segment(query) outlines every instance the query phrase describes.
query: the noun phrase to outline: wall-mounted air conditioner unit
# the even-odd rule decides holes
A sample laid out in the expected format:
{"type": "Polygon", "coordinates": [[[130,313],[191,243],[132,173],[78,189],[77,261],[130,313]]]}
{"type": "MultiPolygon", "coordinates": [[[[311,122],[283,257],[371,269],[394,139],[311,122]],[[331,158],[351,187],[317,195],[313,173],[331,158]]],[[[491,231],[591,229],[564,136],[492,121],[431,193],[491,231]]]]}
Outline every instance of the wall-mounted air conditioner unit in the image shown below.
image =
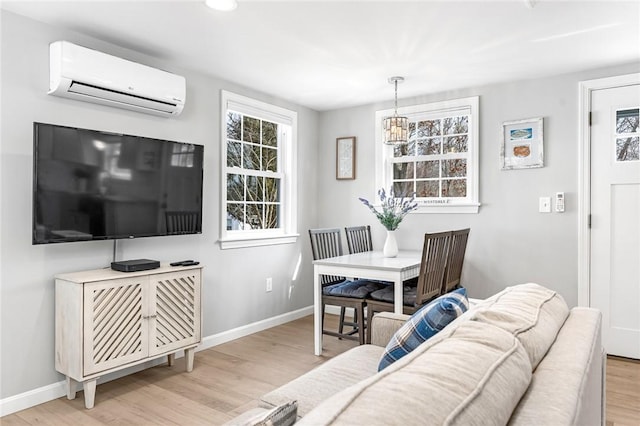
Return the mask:
{"type": "Polygon", "coordinates": [[[57,41],[50,44],[50,85],[48,94],[117,107],[162,116],[176,116],[180,114],[184,106],[186,94],[186,82],[184,77],[103,53],[64,41],[57,41]]]}

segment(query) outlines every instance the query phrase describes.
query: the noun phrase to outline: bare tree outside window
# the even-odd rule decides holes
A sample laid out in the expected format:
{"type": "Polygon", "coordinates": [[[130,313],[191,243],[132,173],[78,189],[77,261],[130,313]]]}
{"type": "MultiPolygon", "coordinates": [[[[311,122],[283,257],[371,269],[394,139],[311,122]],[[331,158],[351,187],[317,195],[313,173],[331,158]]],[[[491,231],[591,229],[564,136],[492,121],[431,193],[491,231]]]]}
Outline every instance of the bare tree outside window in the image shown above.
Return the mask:
{"type": "Polygon", "coordinates": [[[227,173],[227,230],[245,230],[274,229],[280,227],[281,179],[277,174],[279,170],[279,145],[278,140],[279,124],[228,110],[227,117],[227,165],[233,172],[227,173]]]}

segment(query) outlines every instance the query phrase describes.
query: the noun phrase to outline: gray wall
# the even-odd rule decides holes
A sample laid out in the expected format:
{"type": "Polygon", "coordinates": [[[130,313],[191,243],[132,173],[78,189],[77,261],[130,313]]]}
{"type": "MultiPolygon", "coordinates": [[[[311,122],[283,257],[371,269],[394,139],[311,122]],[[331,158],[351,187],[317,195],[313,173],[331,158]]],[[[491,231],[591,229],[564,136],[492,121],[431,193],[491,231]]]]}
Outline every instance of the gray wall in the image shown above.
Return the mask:
{"type": "MultiPolygon", "coordinates": [[[[578,81],[637,72],[640,68],[637,63],[617,67],[535,80],[515,82],[399,100],[399,106],[405,106],[473,96],[480,96],[480,209],[478,214],[409,214],[396,232],[400,249],[421,249],[424,232],[471,227],[462,279],[471,296],[483,298],[511,285],[526,282],[536,282],[559,291],[571,306],[577,305],[578,245],[577,191],[578,187],[578,81]],[[544,142],[545,168],[504,171],[499,170],[499,156],[501,141],[501,125],[504,121],[530,118],[544,116],[544,142]],[[566,192],[566,213],[538,214],[539,196],[554,196],[556,192],[566,192]]],[[[384,228],[357,198],[362,197],[371,200],[375,191],[374,148],[379,142],[374,140],[374,111],[393,107],[392,103],[382,103],[321,113],[320,122],[320,148],[318,185],[321,196],[318,202],[320,226],[326,227],[368,224],[372,227],[374,246],[381,249],[386,235],[384,228]],[[335,138],[343,136],[357,136],[357,179],[352,181],[335,181],[335,138]]],[[[411,79],[407,78],[404,86],[411,85],[411,79]]]]}
{"type": "Polygon", "coordinates": [[[0,171],[1,223],[0,282],[1,386],[0,399],[61,381],[62,377],[54,370],[54,275],[58,273],[106,267],[112,259],[113,242],[87,242],[31,246],[33,121],[37,121],[203,144],[205,148],[203,231],[202,235],[149,238],[119,242],[118,259],[147,258],[162,260],[197,259],[205,265],[203,297],[204,337],[312,305],[311,271],[308,239],[303,231],[315,224],[316,167],[319,116],[317,112],[217,79],[204,76],[138,53],[2,11],[1,16],[1,132],[0,171]],[[220,208],[220,89],[228,90],[298,111],[298,162],[300,169],[298,186],[299,196],[298,226],[302,237],[294,244],[245,249],[223,250],[218,247],[220,208]],[[169,119],[56,97],[48,96],[48,44],[60,38],[183,75],[187,78],[187,103],[181,116],[169,119]],[[300,252],[305,258],[297,282],[290,281],[300,252]],[[265,277],[273,277],[273,292],[265,293],[265,277]]]}

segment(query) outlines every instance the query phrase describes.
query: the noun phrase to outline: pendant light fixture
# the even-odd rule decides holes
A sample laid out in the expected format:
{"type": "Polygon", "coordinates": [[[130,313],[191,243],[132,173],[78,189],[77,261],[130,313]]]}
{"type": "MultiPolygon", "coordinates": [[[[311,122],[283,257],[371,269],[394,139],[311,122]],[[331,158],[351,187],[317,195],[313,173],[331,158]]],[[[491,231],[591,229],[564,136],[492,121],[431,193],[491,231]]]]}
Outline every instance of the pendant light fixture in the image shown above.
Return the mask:
{"type": "Polygon", "coordinates": [[[402,83],[405,77],[395,76],[388,79],[389,83],[395,84],[395,102],[394,115],[390,117],[386,117],[383,121],[384,137],[384,143],[392,145],[395,144],[402,144],[407,142],[408,130],[408,118],[398,116],[397,111],[397,89],[398,83],[402,83]]]}

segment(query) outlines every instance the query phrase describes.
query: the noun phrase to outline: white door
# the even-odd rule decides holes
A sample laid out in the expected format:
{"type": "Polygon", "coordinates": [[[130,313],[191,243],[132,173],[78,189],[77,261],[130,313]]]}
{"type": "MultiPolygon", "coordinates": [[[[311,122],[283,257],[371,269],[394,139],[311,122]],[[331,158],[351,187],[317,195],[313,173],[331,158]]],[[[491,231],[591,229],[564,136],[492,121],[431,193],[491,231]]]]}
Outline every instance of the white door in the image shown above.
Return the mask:
{"type": "Polygon", "coordinates": [[[591,101],[592,122],[591,130],[591,260],[590,305],[601,310],[603,314],[603,344],[608,354],[640,359],[640,136],[640,84],[626,86],[592,91],[591,101]]]}

